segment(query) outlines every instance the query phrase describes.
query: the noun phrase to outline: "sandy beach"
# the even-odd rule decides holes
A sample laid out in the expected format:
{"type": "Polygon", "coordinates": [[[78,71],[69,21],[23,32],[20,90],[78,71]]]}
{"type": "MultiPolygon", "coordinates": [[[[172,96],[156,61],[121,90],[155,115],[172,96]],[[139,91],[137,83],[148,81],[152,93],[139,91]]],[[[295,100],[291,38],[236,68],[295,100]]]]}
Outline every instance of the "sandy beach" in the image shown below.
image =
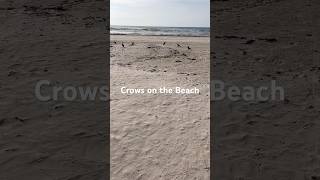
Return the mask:
{"type": "Polygon", "coordinates": [[[105,180],[107,175],[107,145],[108,141],[107,128],[107,101],[68,101],[61,99],[57,101],[51,100],[43,102],[35,97],[35,86],[39,80],[50,80],[52,87],[70,85],[75,87],[82,86],[93,87],[107,85],[107,58],[106,51],[107,41],[105,25],[105,5],[103,1],[65,1],[61,0],[53,1],[46,0],[41,2],[25,0],[17,1],[4,0],[0,2],[0,73],[0,180],[7,180],[101,180],[105,180]]]}
{"type": "Polygon", "coordinates": [[[235,85],[239,87],[250,86],[258,87],[269,83],[273,80],[286,91],[284,101],[275,100],[265,101],[231,101],[227,99],[223,101],[214,102],[212,107],[213,119],[213,129],[214,141],[212,145],[212,160],[213,164],[212,173],[214,179],[265,180],[320,180],[319,137],[320,124],[319,117],[320,102],[319,97],[319,76],[320,72],[319,55],[319,12],[319,1],[281,0],[251,0],[241,1],[231,0],[229,1],[217,1],[212,3],[212,21],[214,25],[212,36],[212,79],[222,80],[231,85],[235,85]]]}
{"type": "Polygon", "coordinates": [[[111,40],[111,132],[111,179],[115,180],[186,179],[209,180],[209,150],[209,59],[209,37],[177,37],[155,36],[124,36],[112,35],[111,40]],[[134,88],[160,88],[158,87],[171,87],[179,86],[185,88],[196,87],[200,89],[200,94],[121,94],[121,87],[134,88]],[[178,42],[182,47],[177,47],[178,42]],[[186,46],[190,46],[190,51],[186,46]]]}

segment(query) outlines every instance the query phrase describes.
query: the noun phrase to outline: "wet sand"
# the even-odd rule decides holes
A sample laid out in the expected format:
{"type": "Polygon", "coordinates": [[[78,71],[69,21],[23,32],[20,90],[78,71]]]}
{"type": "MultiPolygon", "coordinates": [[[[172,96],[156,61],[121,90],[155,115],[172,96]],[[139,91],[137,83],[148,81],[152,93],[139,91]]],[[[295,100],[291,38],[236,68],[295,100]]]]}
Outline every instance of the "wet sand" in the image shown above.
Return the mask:
{"type": "Polygon", "coordinates": [[[52,84],[48,87],[69,85],[74,87],[83,86],[95,87],[107,85],[107,68],[106,54],[107,38],[105,34],[105,5],[103,1],[71,1],[57,0],[31,1],[27,0],[15,1],[5,0],[0,2],[0,73],[0,180],[7,180],[59,180],[104,180],[107,175],[107,145],[108,141],[106,124],[107,118],[107,101],[66,101],[66,99],[41,101],[35,97],[35,86],[39,80],[49,80],[52,84]]]}
{"type": "Polygon", "coordinates": [[[212,78],[225,81],[230,85],[258,87],[268,84],[273,80],[285,90],[285,100],[256,101],[233,101],[227,100],[215,102],[212,111],[214,115],[213,122],[213,131],[214,139],[212,152],[213,168],[213,179],[256,179],[263,180],[280,179],[287,180],[320,179],[319,142],[320,136],[319,111],[320,107],[319,94],[320,90],[319,77],[320,72],[319,55],[319,14],[317,10],[320,4],[316,1],[282,0],[251,0],[241,1],[231,0],[229,1],[215,1],[212,5],[212,19],[214,26],[212,36],[212,78]]]}

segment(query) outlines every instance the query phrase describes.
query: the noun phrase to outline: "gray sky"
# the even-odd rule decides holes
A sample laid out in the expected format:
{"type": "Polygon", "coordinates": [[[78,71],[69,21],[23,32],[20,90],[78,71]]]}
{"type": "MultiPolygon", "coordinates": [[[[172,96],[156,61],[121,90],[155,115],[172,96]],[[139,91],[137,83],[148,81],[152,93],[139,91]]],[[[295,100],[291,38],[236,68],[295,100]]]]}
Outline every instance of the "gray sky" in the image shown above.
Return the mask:
{"type": "Polygon", "coordinates": [[[185,27],[210,27],[210,0],[110,0],[111,6],[111,25],[151,26],[162,26],[185,27]]]}

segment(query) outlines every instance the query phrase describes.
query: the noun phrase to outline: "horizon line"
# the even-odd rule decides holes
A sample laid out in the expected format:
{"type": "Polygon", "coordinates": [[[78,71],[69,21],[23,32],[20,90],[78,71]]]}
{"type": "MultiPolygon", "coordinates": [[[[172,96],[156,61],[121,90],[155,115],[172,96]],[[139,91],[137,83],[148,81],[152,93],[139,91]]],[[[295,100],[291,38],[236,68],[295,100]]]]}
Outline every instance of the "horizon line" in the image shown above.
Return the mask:
{"type": "Polygon", "coordinates": [[[119,25],[113,24],[111,25],[110,23],[110,26],[125,26],[140,27],[166,27],[171,28],[169,27],[176,28],[212,28],[209,26],[170,26],[156,25],[157,26],[153,25],[119,25]]]}

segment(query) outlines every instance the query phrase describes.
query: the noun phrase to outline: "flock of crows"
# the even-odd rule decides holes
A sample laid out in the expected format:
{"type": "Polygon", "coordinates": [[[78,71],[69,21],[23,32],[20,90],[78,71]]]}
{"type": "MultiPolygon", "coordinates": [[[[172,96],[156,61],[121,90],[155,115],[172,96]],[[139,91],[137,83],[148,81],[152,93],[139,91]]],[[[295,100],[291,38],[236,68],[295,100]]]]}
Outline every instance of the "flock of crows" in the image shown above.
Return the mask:
{"type": "MultiPolygon", "coordinates": [[[[130,46],[134,46],[135,44],[133,41],[130,45],[130,46]]],[[[183,47],[181,45],[177,43],[177,45],[176,43],[177,47],[183,47]]],[[[121,44],[124,49],[125,47],[125,46],[123,42],[121,44]]],[[[188,50],[191,50],[190,46],[187,46],[188,50]]],[[[167,45],[166,44],[166,42],[163,42],[163,46],[167,45]]],[[[116,40],[115,42],[114,40],[114,44],[117,44],[116,40]]]]}

